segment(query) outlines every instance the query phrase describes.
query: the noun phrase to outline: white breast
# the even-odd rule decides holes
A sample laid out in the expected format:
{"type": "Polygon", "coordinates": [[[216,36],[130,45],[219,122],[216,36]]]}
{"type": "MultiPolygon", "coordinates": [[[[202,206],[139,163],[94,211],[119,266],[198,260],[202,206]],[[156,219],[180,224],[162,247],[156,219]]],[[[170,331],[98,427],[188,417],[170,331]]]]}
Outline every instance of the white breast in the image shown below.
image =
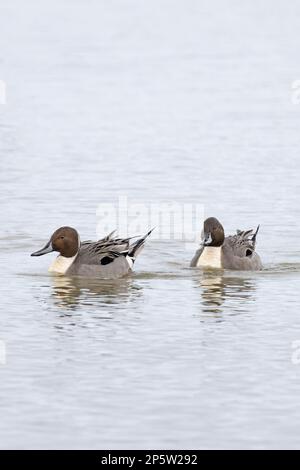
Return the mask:
{"type": "Polygon", "coordinates": [[[60,274],[65,274],[70,267],[73,263],[77,256],[77,253],[75,256],[70,258],[64,257],[60,255],[56,258],[50,266],[49,268],[49,272],[60,274]]]}
{"type": "Polygon", "coordinates": [[[221,255],[221,247],[205,247],[198,261],[197,266],[216,268],[220,269],[222,268],[221,255]]]}

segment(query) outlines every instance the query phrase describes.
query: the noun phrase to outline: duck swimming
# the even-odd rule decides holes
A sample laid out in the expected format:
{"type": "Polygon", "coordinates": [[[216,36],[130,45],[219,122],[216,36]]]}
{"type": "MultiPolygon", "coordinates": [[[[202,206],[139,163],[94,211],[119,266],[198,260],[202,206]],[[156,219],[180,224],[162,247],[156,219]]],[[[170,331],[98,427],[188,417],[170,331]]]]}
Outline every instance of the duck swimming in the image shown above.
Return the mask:
{"type": "Polygon", "coordinates": [[[136,258],[143,248],[147,237],[151,234],[152,230],[148,232],[145,236],[132,243],[130,242],[134,237],[125,239],[113,237],[114,232],[102,239],[96,242],[86,241],[81,243],[78,232],[74,228],[65,226],[58,229],[54,232],[49,241],[42,249],[31,254],[31,256],[40,256],[54,251],[60,253],[49,268],[49,272],[71,276],[76,275],[109,279],[119,278],[124,276],[131,272],[136,258]]]}
{"type": "Polygon", "coordinates": [[[212,217],[205,220],[202,235],[202,241],[200,247],[196,252],[190,264],[191,267],[202,267],[222,269],[243,270],[261,270],[263,267],[260,257],[255,250],[256,242],[259,226],[257,228],[255,232],[253,230],[243,231],[237,230],[236,235],[225,237],[224,227],[216,218],[212,217]]]}

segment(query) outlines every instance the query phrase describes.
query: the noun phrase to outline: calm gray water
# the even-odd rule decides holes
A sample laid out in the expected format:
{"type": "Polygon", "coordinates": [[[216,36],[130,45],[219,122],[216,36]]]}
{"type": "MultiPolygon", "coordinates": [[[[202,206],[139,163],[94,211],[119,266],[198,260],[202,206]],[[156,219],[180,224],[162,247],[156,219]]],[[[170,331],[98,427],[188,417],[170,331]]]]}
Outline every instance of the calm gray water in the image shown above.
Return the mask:
{"type": "Polygon", "coordinates": [[[0,364],[0,448],[300,448],[300,363],[292,342],[300,341],[299,307],[300,299],[299,179],[300,107],[292,97],[292,81],[299,79],[300,6],[298,2],[274,1],[123,0],[29,1],[12,1],[0,5],[0,77],[7,85],[7,105],[0,105],[0,212],[1,340],[6,347],[6,364],[0,364]],[[203,273],[187,268],[193,253],[183,242],[150,239],[130,278],[113,283],[50,277],[46,270],[53,256],[30,258],[29,254],[43,245],[55,228],[66,224],[76,227],[83,238],[96,238],[96,208],[104,201],[115,203],[119,195],[125,195],[132,201],[194,203],[204,204],[206,215],[220,217],[228,232],[261,224],[258,247],[266,267],[262,273],[203,273]]]}

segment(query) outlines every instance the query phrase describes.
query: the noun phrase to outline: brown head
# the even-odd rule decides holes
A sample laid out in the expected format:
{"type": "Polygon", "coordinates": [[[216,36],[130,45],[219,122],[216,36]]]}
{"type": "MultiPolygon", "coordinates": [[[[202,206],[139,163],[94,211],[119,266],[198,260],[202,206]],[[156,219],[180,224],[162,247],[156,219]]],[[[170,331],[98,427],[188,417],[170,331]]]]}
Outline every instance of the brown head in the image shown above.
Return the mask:
{"type": "Polygon", "coordinates": [[[38,251],[31,254],[31,256],[41,256],[48,253],[55,251],[60,253],[64,257],[70,258],[76,255],[79,249],[80,242],[79,240],[79,236],[76,230],[70,227],[61,227],[54,232],[49,241],[45,246],[45,247],[38,251]]]}
{"type": "Polygon", "coordinates": [[[221,224],[216,218],[212,217],[205,220],[202,234],[203,246],[218,247],[222,246],[224,242],[225,238],[224,228],[221,224]]]}

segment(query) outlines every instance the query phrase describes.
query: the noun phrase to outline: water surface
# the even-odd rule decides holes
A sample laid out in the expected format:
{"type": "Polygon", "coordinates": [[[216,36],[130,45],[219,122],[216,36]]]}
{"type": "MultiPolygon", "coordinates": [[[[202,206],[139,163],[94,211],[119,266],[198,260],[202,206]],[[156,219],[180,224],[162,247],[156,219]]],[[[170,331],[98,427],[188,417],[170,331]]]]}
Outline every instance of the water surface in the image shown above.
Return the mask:
{"type": "Polygon", "coordinates": [[[300,414],[300,366],[292,362],[293,342],[300,340],[299,309],[300,294],[299,185],[300,106],[293,104],[291,83],[299,77],[299,6],[278,0],[265,2],[152,0],[45,2],[13,0],[0,7],[0,78],[7,82],[7,105],[0,105],[0,264],[1,286],[0,340],[6,343],[7,361],[0,366],[0,448],[299,448],[300,414]],[[126,195],[131,202],[156,202],[203,203],[206,215],[220,217],[228,233],[261,225],[258,248],[266,269],[258,273],[221,272],[205,273],[187,268],[194,251],[181,241],[150,240],[136,265],[133,277],[114,282],[52,277],[46,271],[52,257],[30,258],[29,254],[42,246],[56,227],[67,224],[77,228],[83,239],[96,238],[96,209],[101,202],[117,202],[117,197],[126,195]]]}

